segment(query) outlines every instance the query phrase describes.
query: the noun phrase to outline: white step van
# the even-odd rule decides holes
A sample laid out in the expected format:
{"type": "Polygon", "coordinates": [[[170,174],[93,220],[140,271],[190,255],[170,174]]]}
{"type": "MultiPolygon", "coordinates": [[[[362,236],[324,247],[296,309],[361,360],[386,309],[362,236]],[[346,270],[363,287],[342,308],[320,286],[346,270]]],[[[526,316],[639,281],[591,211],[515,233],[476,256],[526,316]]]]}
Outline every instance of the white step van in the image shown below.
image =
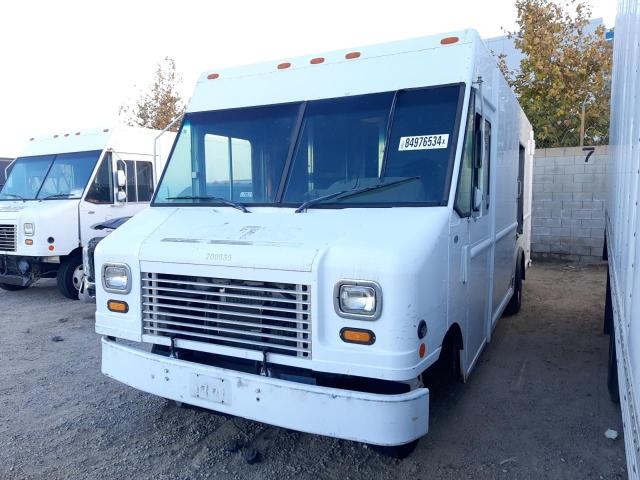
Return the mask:
{"type": "Polygon", "coordinates": [[[202,74],[197,85],[150,208],[128,221],[98,245],[94,259],[102,278],[97,283],[96,331],[102,335],[102,373],[138,389],[166,398],[291,429],[370,443],[399,456],[407,454],[428,430],[429,392],[421,374],[438,360],[455,376],[466,379],[504,311],[518,312],[522,296],[522,283],[529,260],[532,128],[478,33],[472,30],[202,74]]]}
{"type": "Polygon", "coordinates": [[[640,242],[637,234],[640,223],[640,187],[640,99],[637,94],[640,87],[638,46],[640,42],[640,2],[636,0],[619,0],[616,20],[611,94],[611,112],[609,162],[607,169],[609,188],[605,221],[605,257],[608,261],[604,330],[610,336],[608,386],[612,400],[621,404],[628,477],[632,479],[640,479],[640,270],[637,266],[640,256],[640,242]]]}
{"type": "Polygon", "coordinates": [[[89,239],[97,235],[90,226],[111,218],[133,215],[148,205],[154,190],[156,176],[160,173],[175,137],[170,135],[156,143],[159,131],[136,127],[118,126],[31,138],[12,166],[7,181],[0,191],[0,288],[12,291],[24,289],[40,279],[56,277],[60,292],[68,298],[77,299],[82,276],[82,248],[89,239]]]}

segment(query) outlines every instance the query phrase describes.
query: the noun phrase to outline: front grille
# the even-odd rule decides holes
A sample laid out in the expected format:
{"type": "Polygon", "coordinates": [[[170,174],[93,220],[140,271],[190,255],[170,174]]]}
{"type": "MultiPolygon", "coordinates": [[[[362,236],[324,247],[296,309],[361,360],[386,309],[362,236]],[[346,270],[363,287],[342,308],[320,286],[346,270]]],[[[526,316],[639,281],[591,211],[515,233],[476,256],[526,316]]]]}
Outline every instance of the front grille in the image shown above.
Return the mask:
{"type": "Polygon", "coordinates": [[[310,290],[308,286],[295,284],[150,273],[142,273],[143,329],[146,334],[227,346],[307,358],[311,357],[311,317],[310,290]]]}
{"type": "Polygon", "coordinates": [[[16,251],[16,229],[15,225],[5,224],[0,224],[0,251],[8,251],[12,252],[16,251]]]}

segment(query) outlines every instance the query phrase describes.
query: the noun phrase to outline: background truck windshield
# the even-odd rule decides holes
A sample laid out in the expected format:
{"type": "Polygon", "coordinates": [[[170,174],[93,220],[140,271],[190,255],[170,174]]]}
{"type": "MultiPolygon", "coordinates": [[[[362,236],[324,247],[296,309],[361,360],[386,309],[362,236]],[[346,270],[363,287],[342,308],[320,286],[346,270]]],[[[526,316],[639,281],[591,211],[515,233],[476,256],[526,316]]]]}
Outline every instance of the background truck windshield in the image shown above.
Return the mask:
{"type": "Polygon", "coordinates": [[[332,197],[317,202],[324,207],[339,206],[442,205],[447,203],[464,85],[450,85],[277,105],[194,113],[187,114],[153,204],[218,204],[220,199],[256,205],[297,205],[326,196],[332,197]],[[362,189],[389,184],[383,188],[362,189]]]}
{"type": "Polygon", "coordinates": [[[25,157],[19,157],[15,162],[6,183],[0,192],[0,200],[10,200],[23,199],[27,200],[40,199],[46,200],[53,199],[80,199],[102,151],[81,152],[25,157]]]}

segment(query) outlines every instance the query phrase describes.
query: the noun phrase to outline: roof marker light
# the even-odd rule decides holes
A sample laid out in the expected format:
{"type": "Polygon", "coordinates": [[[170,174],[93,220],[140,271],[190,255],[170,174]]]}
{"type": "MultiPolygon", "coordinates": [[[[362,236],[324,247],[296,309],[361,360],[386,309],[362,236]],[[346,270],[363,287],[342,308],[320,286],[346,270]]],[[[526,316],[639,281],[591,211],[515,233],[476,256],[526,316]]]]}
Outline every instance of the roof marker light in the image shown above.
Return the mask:
{"type": "Polygon", "coordinates": [[[60,135],[56,134],[52,137],[54,138],[58,138],[59,136],[60,135]]]}
{"type": "Polygon", "coordinates": [[[65,136],[63,137],[67,137],[70,135],[67,133],[63,135],[65,136]]]}
{"type": "Polygon", "coordinates": [[[32,137],[28,140],[31,141],[35,140],[34,139],[34,137],[32,137]]]}
{"type": "Polygon", "coordinates": [[[361,55],[361,53],[356,51],[348,53],[345,55],[345,59],[356,59],[360,57],[361,55]]]}
{"type": "Polygon", "coordinates": [[[277,68],[281,70],[283,69],[287,69],[287,68],[291,67],[291,63],[287,62],[285,62],[278,65],[277,68]]]}
{"type": "Polygon", "coordinates": [[[315,57],[317,58],[313,58],[310,60],[310,64],[320,64],[324,62],[325,60],[325,58],[321,57],[315,57]]]}
{"type": "Polygon", "coordinates": [[[459,37],[455,36],[451,36],[453,37],[446,37],[442,39],[441,39],[440,43],[443,45],[446,45],[456,43],[459,41],[459,37]]]}
{"type": "Polygon", "coordinates": [[[109,129],[108,128],[104,129],[103,132],[106,132],[104,133],[109,132],[109,129]]]}
{"type": "Polygon", "coordinates": [[[212,73],[208,75],[207,74],[207,79],[212,80],[219,78],[220,75],[217,73],[212,73]]]}
{"type": "Polygon", "coordinates": [[[75,135],[78,136],[80,135],[80,132],[76,132],[75,135]]]}

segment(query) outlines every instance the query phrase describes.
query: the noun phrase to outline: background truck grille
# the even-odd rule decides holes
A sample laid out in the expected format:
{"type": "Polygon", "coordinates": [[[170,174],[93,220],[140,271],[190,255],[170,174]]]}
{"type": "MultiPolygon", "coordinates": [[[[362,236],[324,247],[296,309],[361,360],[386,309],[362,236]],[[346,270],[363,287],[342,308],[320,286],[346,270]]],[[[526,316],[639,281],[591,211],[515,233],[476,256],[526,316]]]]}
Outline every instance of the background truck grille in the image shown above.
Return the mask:
{"type": "Polygon", "coordinates": [[[0,224],[0,251],[8,251],[12,252],[16,251],[16,229],[15,225],[4,224],[0,224]]]}
{"type": "Polygon", "coordinates": [[[152,273],[142,273],[143,329],[146,334],[203,342],[307,358],[311,357],[311,319],[310,288],[304,285],[152,273]]]}

